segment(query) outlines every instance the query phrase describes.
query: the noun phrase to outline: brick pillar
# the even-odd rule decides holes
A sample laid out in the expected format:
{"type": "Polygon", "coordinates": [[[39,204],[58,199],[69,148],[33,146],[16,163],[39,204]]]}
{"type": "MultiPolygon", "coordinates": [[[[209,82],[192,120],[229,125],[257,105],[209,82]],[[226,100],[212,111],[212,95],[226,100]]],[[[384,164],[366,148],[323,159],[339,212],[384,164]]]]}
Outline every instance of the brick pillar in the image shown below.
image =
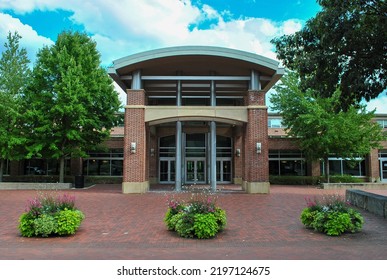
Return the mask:
{"type": "Polygon", "coordinates": [[[149,128],[150,133],[149,134],[149,163],[149,180],[150,184],[154,184],[158,183],[158,147],[156,131],[156,126],[155,128],[154,126],[149,128]]]}
{"type": "Polygon", "coordinates": [[[269,193],[270,185],[269,180],[268,141],[268,134],[267,123],[268,119],[267,112],[267,108],[265,105],[265,92],[256,90],[249,90],[244,103],[248,106],[248,122],[245,129],[244,154],[244,189],[249,193],[269,193]],[[261,144],[261,150],[257,154],[257,143],[261,144]]]}
{"type": "Polygon", "coordinates": [[[125,109],[124,149],[124,159],[123,182],[123,193],[142,193],[149,190],[147,154],[147,141],[146,139],[147,131],[145,123],[145,90],[127,90],[127,105],[125,109]],[[135,151],[131,150],[132,143],[135,143],[136,147],[135,151]]]}
{"type": "Polygon", "coordinates": [[[306,175],[315,176],[321,176],[321,167],[320,167],[321,165],[319,160],[313,160],[315,161],[308,162],[308,168],[310,165],[310,173],[306,175]]]}
{"type": "Polygon", "coordinates": [[[366,176],[368,177],[368,181],[371,182],[381,181],[380,180],[380,165],[379,160],[378,149],[372,149],[370,153],[366,158],[366,176]]]}
{"type": "Polygon", "coordinates": [[[244,146],[243,142],[242,129],[244,129],[240,126],[238,126],[234,128],[234,146],[233,153],[234,151],[233,160],[234,158],[233,165],[234,169],[233,176],[233,183],[236,184],[242,184],[243,180],[242,181],[243,175],[243,154],[244,146]],[[237,150],[239,150],[239,153],[237,153],[237,150]]]}

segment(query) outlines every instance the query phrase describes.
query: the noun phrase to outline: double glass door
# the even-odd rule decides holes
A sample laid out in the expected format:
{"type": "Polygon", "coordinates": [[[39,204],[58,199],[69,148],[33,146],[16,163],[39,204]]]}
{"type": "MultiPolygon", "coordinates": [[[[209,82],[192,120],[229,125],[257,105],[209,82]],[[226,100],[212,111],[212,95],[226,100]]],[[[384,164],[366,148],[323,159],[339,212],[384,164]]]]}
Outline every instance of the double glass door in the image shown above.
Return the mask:
{"type": "Polygon", "coordinates": [[[231,166],[231,159],[227,158],[223,158],[225,159],[217,159],[216,165],[217,181],[217,182],[222,183],[231,183],[231,171],[232,173],[231,166]]]}
{"type": "Polygon", "coordinates": [[[381,176],[381,180],[386,182],[387,180],[387,159],[380,159],[380,164],[381,176]]]}
{"type": "Polygon", "coordinates": [[[189,159],[190,158],[186,159],[186,183],[194,184],[197,183],[201,184],[206,183],[206,164],[205,158],[195,158],[189,159]]]}

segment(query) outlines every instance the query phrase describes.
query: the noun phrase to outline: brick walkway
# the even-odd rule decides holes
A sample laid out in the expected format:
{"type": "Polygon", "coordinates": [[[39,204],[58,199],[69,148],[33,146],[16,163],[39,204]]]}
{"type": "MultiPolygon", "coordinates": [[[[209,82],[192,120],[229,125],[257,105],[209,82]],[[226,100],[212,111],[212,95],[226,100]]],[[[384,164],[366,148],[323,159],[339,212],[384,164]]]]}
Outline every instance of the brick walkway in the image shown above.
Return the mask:
{"type": "Polygon", "coordinates": [[[227,211],[228,223],[226,230],[213,239],[207,240],[183,239],[166,230],[163,219],[166,208],[164,191],[155,191],[144,194],[121,195],[121,185],[98,185],[87,189],[73,189],[66,192],[76,194],[77,206],[85,213],[86,218],[77,234],[69,237],[41,238],[22,238],[17,230],[18,218],[24,210],[27,199],[36,196],[36,191],[4,190],[0,191],[0,259],[54,259],[58,260],[77,259],[100,260],[109,259],[138,259],[239,259],[294,260],[323,259],[355,259],[366,260],[387,259],[387,220],[361,210],[366,222],[361,233],[347,234],[340,237],[330,237],[304,228],[299,219],[300,212],[305,206],[304,197],[338,192],[307,187],[287,186],[272,186],[270,195],[256,195],[227,192],[219,193],[218,204],[227,211]]]}

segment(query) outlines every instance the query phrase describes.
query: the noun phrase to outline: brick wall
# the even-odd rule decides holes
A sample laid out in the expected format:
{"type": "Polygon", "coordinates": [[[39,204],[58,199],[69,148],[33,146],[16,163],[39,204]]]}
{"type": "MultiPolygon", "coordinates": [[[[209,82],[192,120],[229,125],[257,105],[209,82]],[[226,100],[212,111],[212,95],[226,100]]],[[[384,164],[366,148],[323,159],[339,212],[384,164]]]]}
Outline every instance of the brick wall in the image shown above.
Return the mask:
{"type": "Polygon", "coordinates": [[[130,105],[145,105],[145,90],[127,90],[127,100],[129,107],[125,109],[125,124],[124,153],[124,159],[123,182],[143,182],[148,180],[147,169],[147,154],[145,118],[145,108],[131,108],[130,105]],[[136,142],[136,153],[131,153],[131,143],[136,142]]]}
{"type": "MultiPolygon", "coordinates": [[[[244,156],[244,180],[250,182],[267,182],[269,178],[268,151],[268,133],[267,126],[268,116],[266,107],[260,108],[248,108],[248,122],[245,127],[244,156]],[[256,143],[261,143],[261,153],[256,153],[256,143]]],[[[261,106],[265,105],[265,93],[261,91],[248,91],[245,100],[247,106],[261,106]]]]}

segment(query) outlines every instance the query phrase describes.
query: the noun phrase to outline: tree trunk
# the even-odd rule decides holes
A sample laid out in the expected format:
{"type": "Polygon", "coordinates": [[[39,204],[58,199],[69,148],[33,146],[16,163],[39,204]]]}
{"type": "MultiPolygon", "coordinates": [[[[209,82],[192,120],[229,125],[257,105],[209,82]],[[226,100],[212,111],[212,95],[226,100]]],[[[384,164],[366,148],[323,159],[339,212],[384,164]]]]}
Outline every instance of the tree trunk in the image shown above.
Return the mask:
{"type": "Polygon", "coordinates": [[[324,167],[325,171],[324,169],[325,178],[327,183],[330,183],[329,172],[329,160],[327,155],[325,158],[324,156],[324,167]]]}
{"type": "Polygon", "coordinates": [[[64,172],[65,158],[64,156],[60,158],[59,174],[59,181],[60,183],[64,183],[64,172]]]}
{"type": "Polygon", "coordinates": [[[3,182],[3,173],[5,162],[5,160],[4,159],[0,159],[0,182],[3,182]]]}

